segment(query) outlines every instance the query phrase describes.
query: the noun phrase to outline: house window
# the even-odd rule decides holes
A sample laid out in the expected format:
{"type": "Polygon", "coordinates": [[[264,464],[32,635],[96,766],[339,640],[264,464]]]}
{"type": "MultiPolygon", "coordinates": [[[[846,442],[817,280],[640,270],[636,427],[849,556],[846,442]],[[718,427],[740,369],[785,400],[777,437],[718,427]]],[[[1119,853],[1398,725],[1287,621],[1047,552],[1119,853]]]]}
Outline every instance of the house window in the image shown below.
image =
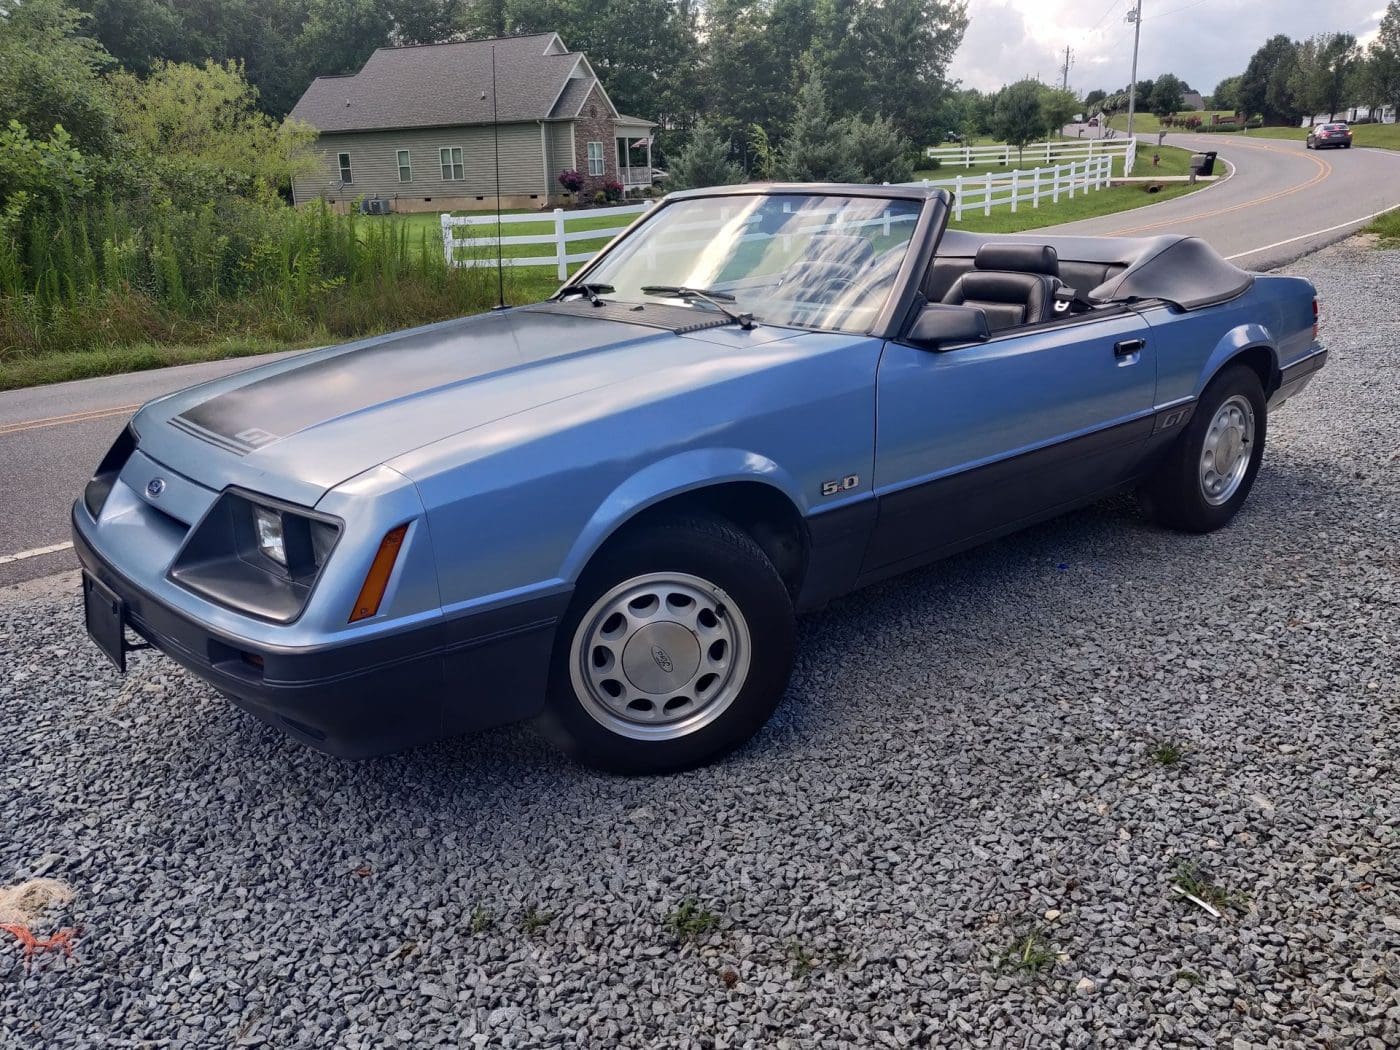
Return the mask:
{"type": "Polygon", "coordinates": [[[342,183],[349,184],[353,182],[352,169],[350,155],[347,153],[339,153],[338,160],[340,175],[340,180],[342,183]]]}
{"type": "Polygon", "coordinates": [[[463,152],[460,147],[440,148],[440,159],[442,179],[448,181],[459,181],[464,179],[463,152]]]}
{"type": "Polygon", "coordinates": [[[591,176],[601,176],[605,174],[604,145],[601,141],[589,141],[587,145],[588,173],[591,176]]]}
{"type": "Polygon", "coordinates": [[[397,160],[399,179],[400,183],[407,183],[412,181],[412,175],[410,150],[397,150],[397,160]]]}

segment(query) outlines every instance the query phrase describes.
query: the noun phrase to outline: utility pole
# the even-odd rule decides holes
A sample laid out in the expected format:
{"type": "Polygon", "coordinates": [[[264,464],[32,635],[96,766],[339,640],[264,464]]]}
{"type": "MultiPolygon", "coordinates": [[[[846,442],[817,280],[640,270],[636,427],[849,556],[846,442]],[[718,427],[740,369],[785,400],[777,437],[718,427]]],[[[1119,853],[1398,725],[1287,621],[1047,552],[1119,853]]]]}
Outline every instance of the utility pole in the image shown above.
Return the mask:
{"type": "Polygon", "coordinates": [[[1136,0],[1136,6],[1128,15],[1128,20],[1134,24],[1134,43],[1131,80],[1130,82],[1127,133],[1129,139],[1133,139],[1133,131],[1135,111],[1137,74],[1141,23],[1141,0],[1136,0]]]}
{"type": "Polygon", "coordinates": [[[1062,69],[1062,89],[1068,90],[1068,77],[1072,62],[1072,53],[1068,44],[1065,49],[1065,60],[1062,69]]]}

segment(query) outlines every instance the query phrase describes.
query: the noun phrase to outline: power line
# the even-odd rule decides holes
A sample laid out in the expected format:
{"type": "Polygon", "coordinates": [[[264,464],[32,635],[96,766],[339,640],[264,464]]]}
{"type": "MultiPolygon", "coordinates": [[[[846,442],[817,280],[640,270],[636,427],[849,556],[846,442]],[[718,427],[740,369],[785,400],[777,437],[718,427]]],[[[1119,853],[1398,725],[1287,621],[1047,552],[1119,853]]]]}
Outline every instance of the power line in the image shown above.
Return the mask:
{"type": "Polygon", "coordinates": [[[1111,0],[1109,5],[1095,23],[1092,28],[1088,30],[1085,36],[1089,36],[1096,32],[1106,19],[1121,2],[1121,0],[1111,0]]]}

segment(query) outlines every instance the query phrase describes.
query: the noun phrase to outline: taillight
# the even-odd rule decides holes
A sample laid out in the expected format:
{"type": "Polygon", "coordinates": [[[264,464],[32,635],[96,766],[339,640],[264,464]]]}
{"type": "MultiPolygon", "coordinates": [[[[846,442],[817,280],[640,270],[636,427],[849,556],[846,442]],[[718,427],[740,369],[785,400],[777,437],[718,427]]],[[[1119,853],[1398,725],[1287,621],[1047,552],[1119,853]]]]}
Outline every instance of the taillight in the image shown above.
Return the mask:
{"type": "Polygon", "coordinates": [[[1312,308],[1314,321],[1313,328],[1313,334],[1315,340],[1318,337],[1320,329],[1320,307],[1318,299],[1315,297],[1312,303],[1312,308]]]}

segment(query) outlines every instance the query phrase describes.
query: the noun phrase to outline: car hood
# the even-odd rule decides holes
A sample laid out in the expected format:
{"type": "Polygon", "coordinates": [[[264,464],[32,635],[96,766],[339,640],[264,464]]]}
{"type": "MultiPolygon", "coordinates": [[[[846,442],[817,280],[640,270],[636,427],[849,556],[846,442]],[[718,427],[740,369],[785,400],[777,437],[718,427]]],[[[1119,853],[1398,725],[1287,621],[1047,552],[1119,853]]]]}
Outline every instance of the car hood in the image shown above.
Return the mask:
{"type": "Polygon", "coordinates": [[[213,490],[234,485],[310,507],[339,483],[434,441],[612,385],[669,373],[663,387],[706,382],[717,356],[730,354],[736,364],[769,345],[801,338],[802,333],[779,328],[718,327],[710,311],[648,304],[644,321],[623,320],[620,306],[593,313],[562,304],[497,312],[419,328],[298,355],[162,398],[144,407],[134,421],[143,452],[172,470],[213,490]]]}

